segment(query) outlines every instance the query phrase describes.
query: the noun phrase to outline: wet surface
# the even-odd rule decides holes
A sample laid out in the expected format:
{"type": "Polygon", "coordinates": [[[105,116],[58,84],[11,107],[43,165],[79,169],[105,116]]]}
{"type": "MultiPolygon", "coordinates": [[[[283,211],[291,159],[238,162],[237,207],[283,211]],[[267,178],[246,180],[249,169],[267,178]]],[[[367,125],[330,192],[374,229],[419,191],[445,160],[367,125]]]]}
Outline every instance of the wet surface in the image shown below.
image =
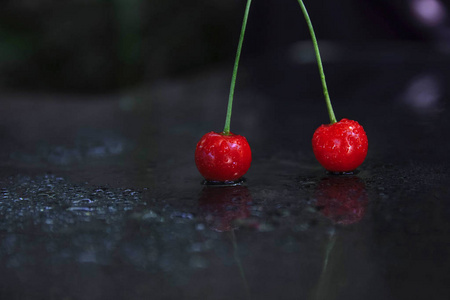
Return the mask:
{"type": "Polygon", "coordinates": [[[79,97],[55,95],[2,94],[0,116],[0,299],[433,299],[447,299],[450,295],[450,201],[450,181],[448,87],[450,56],[433,50],[396,48],[392,51],[370,52],[370,59],[355,56],[334,60],[325,66],[330,92],[337,117],[355,119],[365,127],[369,140],[368,158],[355,174],[337,175],[327,174],[314,159],[310,143],[313,131],[327,118],[316,66],[304,60],[308,52],[297,58],[288,55],[268,56],[242,66],[235,98],[232,131],[247,137],[253,151],[253,162],[243,185],[227,187],[203,185],[193,161],[195,145],[205,132],[222,130],[228,92],[230,68],[218,68],[191,77],[165,81],[122,95],[79,97]]]}

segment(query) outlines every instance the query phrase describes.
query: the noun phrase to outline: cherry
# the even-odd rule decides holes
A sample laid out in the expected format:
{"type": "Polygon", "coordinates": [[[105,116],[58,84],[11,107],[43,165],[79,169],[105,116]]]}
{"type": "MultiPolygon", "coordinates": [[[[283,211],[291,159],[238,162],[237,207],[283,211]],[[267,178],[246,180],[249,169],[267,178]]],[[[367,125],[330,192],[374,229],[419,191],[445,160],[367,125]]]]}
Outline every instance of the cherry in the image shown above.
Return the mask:
{"type": "Polygon", "coordinates": [[[368,140],[365,132],[362,126],[356,121],[345,119],[332,124],[321,125],[314,133],[312,140],[313,151],[317,160],[327,170],[331,172],[349,172],[354,170],[363,163],[367,153],[368,147],[368,140]]]}
{"type": "Polygon", "coordinates": [[[195,153],[195,162],[198,169],[202,176],[208,181],[212,181],[228,183],[234,182],[241,178],[249,169],[251,162],[251,149],[245,137],[231,133],[230,130],[230,124],[234,92],[240,56],[245,33],[246,26],[251,3],[251,0],[247,0],[247,2],[239,40],[232,76],[225,124],[223,132],[219,133],[215,132],[210,132],[204,135],[200,140],[197,145],[195,153]]]}
{"type": "Polygon", "coordinates": [[[197,145],[195,153],[195,161],[198,169],[202,176],[208,181],[218,181],[222,182],[235,181],[241,178],[249,169],[252,159],[250,147],[245,137],[231,133],[227,135],[223,133],[209,132],[201,138],[197,145]]]}
{"type": "Polygon", "coordinates": [[[331,103],[327,87],[318,44],[311,21],[305,6],[302,0],[298,0],[309,29],[313,44],[320,75],[327,108],[330,120],[330,124],[322,125],[316,130],[313,136],[312,143],[313,151],[317,159],[322,166],[329,171],[338,173],[353,171],[362,164],[367,154],[368,146],[368,140],[365,132],[363,128],[358,122],[346,119],[337,122],[331,103]]]}

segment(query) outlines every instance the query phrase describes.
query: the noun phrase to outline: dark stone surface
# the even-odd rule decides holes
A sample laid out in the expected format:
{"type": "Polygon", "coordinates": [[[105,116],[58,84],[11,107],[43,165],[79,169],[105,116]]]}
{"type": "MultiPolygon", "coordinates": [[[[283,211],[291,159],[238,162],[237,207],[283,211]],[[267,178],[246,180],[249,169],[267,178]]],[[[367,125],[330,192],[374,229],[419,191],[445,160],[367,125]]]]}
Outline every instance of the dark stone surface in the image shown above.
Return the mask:
{"type": "Polygon", "coordinates": [[[310,144],[313,131],[327,118],[316,67],[308,49],[299,44],[297,50],[259,58],[242,66],[239,75],[231,130],[248,138],[254,158],[245,186],[235,187],[204,187],[193,161],[195,144],[205,132],[222,130],[231,68],[216,69],[194,76],[167,81],[121,95],[84,97],[63,95],[7,94],[0,95],[0,299],[447,299],[450,295],[450,246],[449,138],[448,81],[450,77],[448,53],[433,49],[424,49],[415,44],[361,46],[353,53],[346,45],[323,45],[323,51],[336,54],[325,56],[325,68],[336,115],[357,120],[364,126],[369,138],[369,155],[357,174],[348,176],[328,176],[314,159],[310,144]]]}

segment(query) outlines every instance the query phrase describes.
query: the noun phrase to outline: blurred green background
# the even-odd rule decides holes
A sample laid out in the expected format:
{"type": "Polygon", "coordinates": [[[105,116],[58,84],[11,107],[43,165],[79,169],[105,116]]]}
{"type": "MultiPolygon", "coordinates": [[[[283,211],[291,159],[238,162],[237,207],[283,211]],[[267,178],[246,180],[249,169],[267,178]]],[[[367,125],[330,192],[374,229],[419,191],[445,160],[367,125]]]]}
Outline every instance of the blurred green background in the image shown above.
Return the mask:
{"type": "MultiPolygon", "coordinates": [[[[36,91],[53,92],[102,93],[144,84],[163,78],[178,76],[224,62],[232,64],[245,4],[244,0],[102,0],[2,0],[0,12],[0,91],[36,91]]],[[[414,5],[423,4],[417,9],[427,12],[438,4],[440,11],[446,13],[446,5],[438,0],[421,0],[393,1],[375,0],[368,1],[354,0],[339,2],[329,0],[305,1],[320,39],[360,42],[374,40],[414,40],[427,41],[446,38],[439,34],[448,23],[428,24],[414,14],[414,5]]],[[[244,52],[251,55],[256,55],[310,38],[296,0],[253,0],[244,52]]]]}
{"type": "Polygon", "coordinates": [[[38,0],[2,1],[0,13],[0,88],[13,89],[99,92],[129,86],[144,80],[153,80],[157,78],[188,71],[194,68],[221,60],[234,52],[233,38],[235,26],[228,26],[229,23],[236,25],[240,22],[241,14],[236,14],[241,1],[179,1],[161,0],[155,1],[133,0],[72,0],[60,1],[38,0]]]}

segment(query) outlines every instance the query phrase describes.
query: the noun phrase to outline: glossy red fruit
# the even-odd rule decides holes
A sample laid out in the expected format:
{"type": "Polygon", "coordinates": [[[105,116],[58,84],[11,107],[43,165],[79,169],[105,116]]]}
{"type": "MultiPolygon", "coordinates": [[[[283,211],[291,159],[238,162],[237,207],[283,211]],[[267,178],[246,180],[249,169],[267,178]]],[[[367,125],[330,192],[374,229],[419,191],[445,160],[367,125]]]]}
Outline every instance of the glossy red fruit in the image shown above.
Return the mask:
{"type": "Polygon", "coordinates": [[[195,162],[198,169],[202,176],[208,181],[213,181],[224,182],[235,181],[241,178],[249,169],[252,159],[250,147],[245,137],[231,133],[228,135],[221,133],[209,132],[201,138],[197,145],[195,153],[195,162]]]}
{"type": "Polygon", "coordinates": [[[315,132],[313,136],[312,143],[313,151],[320,164],[327,170],[331,172],[349,172],[354,170],[362,164],[367,154],[368,146],[368,141],[367,136],[362,126],[356,121],[345,119],[332,124],[321,125],[315,132]]]}

